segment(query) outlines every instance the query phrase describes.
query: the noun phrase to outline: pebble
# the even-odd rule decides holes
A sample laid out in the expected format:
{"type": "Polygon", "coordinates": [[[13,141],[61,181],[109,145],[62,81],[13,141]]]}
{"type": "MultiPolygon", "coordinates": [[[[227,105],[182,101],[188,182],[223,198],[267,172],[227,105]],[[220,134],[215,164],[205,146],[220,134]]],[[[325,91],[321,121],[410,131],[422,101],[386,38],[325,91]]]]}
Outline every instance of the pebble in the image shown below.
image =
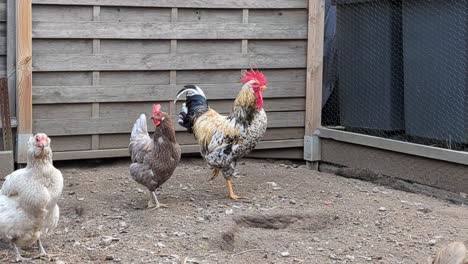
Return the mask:
{"type": "Polygon", "coordinates": [[[321,252],[325,250],[326,249],[319,247],[321,248],[317,248],[317,251],[321,252]]]}
{"type": "Polygon", "coordinates": [[[293,205],[297,204],[297,201],[293,199],[288,202],[293,205]]]}
{"type": "Polygon", "coordinates": [[[388,210],[384,207],[381,207],[377,210],[381,211],[385,211],[388,210]]]}
{"type": "Polygon", "coordinates": [[[432,246],[436,245],[437,241],[438,240],[433,239],[431,241],[430,239],[428,243],[431,247],[432,246]]]}
{"type": "Polygon", "coordinates": [[[280,255],[283,257],[289,257],[290,255],[291,254],[287,251],[283,251],[285,252],[281,252],[280,255]]]}
{"type": "Polygon", "coordinates": [[[225,212],[226,215],[232,215],[233,214],[233,210],[231,209],[227,209],[225,212]]]}
{"type": "Polygon", "coordinates": [[[68,195],[74,195],[75,193],[75,191],[72,191],[68,192],[68,195]]]}
{"type": "Polygon", "coordinates": [[[277,187],[279,185],[277,183],[273,182],[267,182],[267,184],[273,187],[277,187]]]}
{"type": "Polygon", "coordinates": [[[372,187],[372,192],[377,193],[380,191],[378,187],[374,187],[373,189],[372,187]]]}
{"type": "Polygon", "coordinates": [[[163,243],[159,242],[155,244],[156,247],[161,248],[165,248],[166,247],[163,243]]]}
{"type": "Polygon", "coordinates": [[[127,222],[122,221],[120,223],[119,221],[119,226],[123,228],[125,228],[129,226],[125,223],[127,222]]]}
{"type": "Polygon", "coordinates": [[[417,211],[420,212],[425,213],[423,214],[431,213],[432,211],[432,210],[428,208],[422,207],[423,208],[418,208],[417,211]]]}
{"type": "Polygon", "coordinates": [[[139,193],[143,193],[144,191],[138,188],[137,191],[139,193]]]}

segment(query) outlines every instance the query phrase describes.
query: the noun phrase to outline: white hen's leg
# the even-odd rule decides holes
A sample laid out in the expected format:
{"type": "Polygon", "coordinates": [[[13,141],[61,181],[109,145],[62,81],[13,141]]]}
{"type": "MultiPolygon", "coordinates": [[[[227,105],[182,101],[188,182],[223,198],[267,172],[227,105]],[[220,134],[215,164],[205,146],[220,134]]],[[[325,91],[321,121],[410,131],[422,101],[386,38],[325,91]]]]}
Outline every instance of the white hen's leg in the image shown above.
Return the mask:
{"type": "Polygon", "coordinates": [[[13,245],[16,256],[15,259],[16,262],[19,262],[28,261],[32,259],[22,257],[20,252],[18,248],[14,242],[13,245]]]}
{"type": "Polygon", "coordinates": [[[149,201],[148,204],[148,208],[159,209],[157,208],[164,207],[168,207],[167,205],[159,203],[158,199],[157,198],[156,192],[154,191],[155,192],[151,192],[151,196],[149,201]]]}
{"type": "Polygon", "coordinates": [[[47,256],[47,254],[44,248],[40,239],[39,240],[38,238],[37,245],[40,251],[40,255],[38,256],[43,257],[47,256]]]}

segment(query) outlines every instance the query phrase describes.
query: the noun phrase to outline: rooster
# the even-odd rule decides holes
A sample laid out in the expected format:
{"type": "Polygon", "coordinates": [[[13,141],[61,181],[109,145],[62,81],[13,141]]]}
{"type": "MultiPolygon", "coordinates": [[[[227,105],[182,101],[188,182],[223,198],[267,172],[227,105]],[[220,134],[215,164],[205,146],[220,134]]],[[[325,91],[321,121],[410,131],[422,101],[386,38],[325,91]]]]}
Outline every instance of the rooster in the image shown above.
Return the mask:
{"type": "Polygon", "coordinates": [[[18,247],[30,247],[36,240],[40,252],[40,256],[48,256],[41,243],[41,235],[49,233],[56,227],[59,219],[59,208],[57,204],[62,192],[63,186],[63,178],[61,172],[52,165],[52,151],[50,147],[51,140],[45,134],[39,133],[29,139],[28,143],[27,164],[26,168],[18,170],[7,176],[0,192],[0,233],[10,239],[13,245],[16,255],[16,261],[19,262],[25,260],[20,253],[18,247]]]}
{"type": "Polygon", "coordinates": [[[166,205],[159,203],[155,191],[159,187],[169,179],[172,175],[181,158],[181,149],[176,140],[174,126],[168,114],[160,111],[161,106],[157,104],[153,106],[151,118],[155,126],[155,131],[152,139],[148,133],[145,113],[141,114],[134,124],[131,134],[129,148],[132,163],[129,168],[131,178],[137,182],[147,187],[150,192],[150,199],[148,203],[148,208],[154,208],[167,207],[166,205]]]}
{"type": "Polygon", "coordinates": [[[208,106],[207,99],[201,88],[193,85],[186,85],[176,96],[174,103],[178,100],[180,96],[186,93],[186,99],[179,114],[178,123],[194,135],[201,148],[201,153],[204,158],[212,170],[212,175],[211,180],[218,176],[221,170],[225,178],[228,191],[228,197],[235,200],[241,198],[234,193],[231,181],[232,177],[237,176],[237,161],[253,150],[258,142],[261,140],[267,129],[267,116],[263,108],[263,98],[262,93],[266,86],[267,81],[263,73],[258,71],[251,69],[243,72],[241,79],[243,86],[235,100],[232,112],[227,116],[221,115],[208,106]]]}

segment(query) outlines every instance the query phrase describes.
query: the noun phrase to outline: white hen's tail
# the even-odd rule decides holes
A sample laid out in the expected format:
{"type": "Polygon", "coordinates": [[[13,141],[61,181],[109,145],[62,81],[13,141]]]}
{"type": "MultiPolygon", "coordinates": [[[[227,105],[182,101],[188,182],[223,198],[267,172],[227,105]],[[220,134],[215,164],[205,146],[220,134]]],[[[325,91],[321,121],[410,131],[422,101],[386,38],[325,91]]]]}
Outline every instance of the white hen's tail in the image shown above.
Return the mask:
{"type": "Polygon", "coordinates": [[[131,134],[130,141],[131,141],[135,140],[137,136],[142,134],[147,135],[148,135],[148,132],[146,120],[146,116],[145,114],[141,114],[139,118],[138,118],[133,126],[131,134]]]}
{"type": "Polygon", "coordinates": [[[438,253],[436,257],[433,261],[428,263],[435,264],[468,264],[468,259],[466,256],[467,250],[464,244],[460,242],[454,242],[441,249],[438,253]]]}

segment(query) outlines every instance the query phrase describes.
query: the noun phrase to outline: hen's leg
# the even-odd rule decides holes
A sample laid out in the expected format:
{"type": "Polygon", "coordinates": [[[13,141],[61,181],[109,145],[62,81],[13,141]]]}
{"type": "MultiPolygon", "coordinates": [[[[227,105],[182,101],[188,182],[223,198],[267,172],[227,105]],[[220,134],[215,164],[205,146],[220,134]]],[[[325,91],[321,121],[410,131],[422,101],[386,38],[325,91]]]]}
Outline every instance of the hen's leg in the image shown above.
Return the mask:
{"type": "Polygon", "coordinates": [[[48,255],[45,250],[43,246],[40,237],[37,242],[37,246],[38,246],[40,252],[39,257],[47,257],[48,255]]]}
{"type": "Polygon", "coordinates": [[[13,244],[14,250],[16,255],[15,260],[16,262],[20,262],[32,260],[30,258],[26,258],[22,257],[20,252],[18,248],[14,242],[13,244]]]}
{"type": "Polygon", "coordinates": [[[212,174],[213,174],[209,181],[211,181],[215,179],[219,174],[220,170],[217,168],[213,168],[212,174]]]}
{"type": "Polygon", "coordinates": [[[226,182],[226,183],[228,190],[228,197],[231,199],[236,200],[241,198],[241,197],[234,194],[233,188],[232,186],[231,179],[227,179],[226,182]]]}
{"type": "Polygon", "coordinates": [[[157,200],[157,196],[155,192],[156,191],[152,192],[151,191],[151,196],[149,201],[148,202],[148,208],[155,209],[157,209],[161,207],[167,208],[168,206],[164,204],[159,203],[158,198],[157,200]]]}

